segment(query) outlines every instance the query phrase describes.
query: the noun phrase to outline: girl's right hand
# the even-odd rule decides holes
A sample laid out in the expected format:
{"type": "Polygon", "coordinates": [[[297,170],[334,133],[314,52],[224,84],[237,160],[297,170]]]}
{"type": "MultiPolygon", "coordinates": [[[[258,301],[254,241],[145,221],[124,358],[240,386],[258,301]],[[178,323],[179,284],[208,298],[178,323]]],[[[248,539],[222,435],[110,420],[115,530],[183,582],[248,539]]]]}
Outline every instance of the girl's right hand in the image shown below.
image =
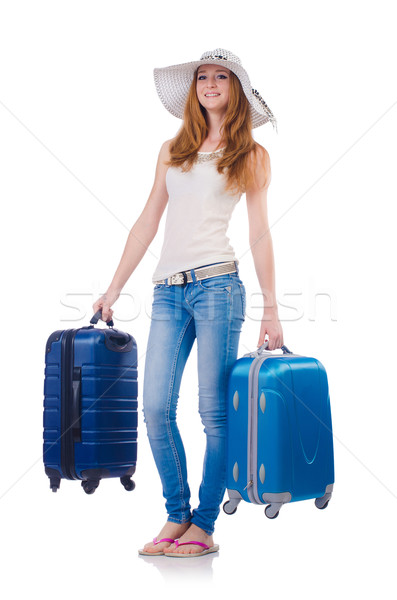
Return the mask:
{"type": "Polygon", "coordinates": [[[116,292],[113,292],[108,290],[105,294],[98,299],[93,305],[94,314],[101,309],[102,315],[101,320],[107,322],[111,320],[113,316],[113,311],[110,307],[115,303],[118,298],[120,294],[116,292]]]}

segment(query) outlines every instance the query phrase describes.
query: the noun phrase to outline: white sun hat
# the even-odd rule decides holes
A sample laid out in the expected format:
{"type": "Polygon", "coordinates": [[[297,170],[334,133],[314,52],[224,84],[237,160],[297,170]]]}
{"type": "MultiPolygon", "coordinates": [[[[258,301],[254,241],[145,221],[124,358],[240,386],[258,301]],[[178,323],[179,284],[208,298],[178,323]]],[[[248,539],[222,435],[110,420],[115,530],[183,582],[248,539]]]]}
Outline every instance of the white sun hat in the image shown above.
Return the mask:
{"type": "Polygon", "coordinates": [[[258,91],[251,86],[250,80],[238,57],[229,51],[221,48],[211,51],[207,51],[196,61],[154,69],[154,78],[157,91],[160,98],[166,109],[177,118],[183,119],[185,105],[189,89],[191,85],[195,70],[202,64],[211,64],[223,66],[229,69],[238,77],[251,108],[252,127],[256,128],[270,121],[277,131],[277,122],[272,112],[258,91]]]}

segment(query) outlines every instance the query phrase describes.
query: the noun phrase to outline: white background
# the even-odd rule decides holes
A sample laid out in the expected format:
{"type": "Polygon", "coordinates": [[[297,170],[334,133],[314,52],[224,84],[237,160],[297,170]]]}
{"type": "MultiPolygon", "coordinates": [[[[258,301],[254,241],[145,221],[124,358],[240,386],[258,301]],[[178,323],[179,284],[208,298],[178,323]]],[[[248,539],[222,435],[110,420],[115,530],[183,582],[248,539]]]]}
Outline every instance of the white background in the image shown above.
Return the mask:
{"type": "MultiPolygon", "coordinates": [[[[17,1],[0,3],[0,162],[2,290],[1,330],[2,372],[0,451],[1,584],[6,598],[20,598],[37,591],[42,598],[164,596],[197,598],[208,593],[240,598],[256,590],[261,597],[369,597],[395,593],[395,555],[397,479],[395,364],[395,236],[397,92],[394,2],[340,1],[181,2],[17,1]],[[45,342],[53,330],[88,325],[94,300],[106,290],[120,259],[129,230],[142,210],[152,186],[158,152],[162,142],[175,134],[181,123],[164,109],[154,89],[152,68],[198,59],[204,51],[224,47],[239,55],[252,80],[278,119],[278,135],[269,124],[254,131],[256,140],[268,149],[272,163],[269,212],[276,264],[276,283],[285,343],[296,353],[320,358],[328,372],[333,415],[336,476],[334,495],[326,511],[317,511],[312,501],[287,505],[273,522],[264,517],[263,508],[242,503],[234,516],[219,515],[215,535],[220,555],[197,559],[138,558],[137,549],[157,535],[167,516],[140,409],[138,462],[135,491],[127,494],[117,480],[104,481],[93,496],[85,495],[78,482],[63,481],[57,494],[51,493],[42,463],[42,409],[45,342]]],[[[151,277],[161,250],[164,218],[159,233],[115,304],[115,326],[133,334],[138,343],[141,392],[152,295],[151,277]]],[[[204,436],[197,410],[196,348],[194,344],[180,389],[179,421],[186,447],[193,507],[201,477],[204,436]]],[[[249,247],[245,197],[234,212],[229,230],[247,292],[247,317],[241,337],[240,355],[256,348],[259,333],[258,284],[249,247]]]]}

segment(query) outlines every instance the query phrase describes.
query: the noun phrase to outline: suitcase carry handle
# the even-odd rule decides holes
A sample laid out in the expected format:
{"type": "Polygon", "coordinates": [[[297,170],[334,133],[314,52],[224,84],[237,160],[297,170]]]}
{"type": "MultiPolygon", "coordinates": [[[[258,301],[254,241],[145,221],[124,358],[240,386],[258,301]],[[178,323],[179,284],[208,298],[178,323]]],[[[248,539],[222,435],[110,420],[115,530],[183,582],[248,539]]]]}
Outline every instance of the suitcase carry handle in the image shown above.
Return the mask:
{"type": "Polygon", "coordinates": [[[81,442],[81,407],[81,367],[74,367],[73,371],[72,406],[71,410],[72,414],[71,421],[72,419],[72,433],[74,442],[81,442]]]}
{"type": "MultiPolygon", "coordinates": [[[[271,352],[273,351],[267,350],[268,344],[268,340],[265,340],[264,344],[262,344],[256,351],[243,355],[246,356],[252,357],[254,356],[258,356],[264,352],[266,350],[267,352],[271,352]]],[[[294,354],[284,345],[280,347],[283,353],[284,354],[294,354]]]]}
{"type": "MultiPolygon", "coordinates": [[[[94,325],[97,324],[99,319],[102,319],[102,311],[101,309],[97,311],[92,318],[91,317],[90,323],[94,325]]],[[[114,325],[113,320],[109,320],[106,324],[110,327],[113,327],[114,325]]]]}
{"type": "MultiPolygon", "coordinates": [[[[105,335],[105,346],[110,350],[116,352],[130,352],[135,342],[134,338],[130,334],[123,332],[114,329],[114,324],[112,319],[106,323],[109,327],[109,329],[101,329],[105,335]]],[[[91,319],[90,322],[93,325],[97,324],[98,320],[102,317],[102,311],[100,308],[91,319]]]]}
{"type": "MultiPolygon", "coordinates": [[[[267,349],[268,345],[268,340],[265,340],[264,344],[263,344],[258,348],[257,352],[261,352],[263,350],[267,349]]],[[[292,354],[292,353],[284,344],[282,347],[281,345],[281,349],[283,353],[284,354],[292,354]]],[[[270,350],[266,350],[269,351],[270,353],[270,350]]]]}

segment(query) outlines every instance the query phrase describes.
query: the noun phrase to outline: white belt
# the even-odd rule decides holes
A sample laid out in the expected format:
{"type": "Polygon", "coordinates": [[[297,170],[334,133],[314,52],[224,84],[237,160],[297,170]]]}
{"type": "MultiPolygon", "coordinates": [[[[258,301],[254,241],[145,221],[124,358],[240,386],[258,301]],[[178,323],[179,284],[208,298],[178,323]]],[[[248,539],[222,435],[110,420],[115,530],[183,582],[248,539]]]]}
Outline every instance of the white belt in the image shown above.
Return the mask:
{"type": "MultiPolygon", "coordinates": [[[[235,272],[237,271],[235,260],[230,262],[226,262],[215,265],[193,269],[197,280],[200,280],[235,272]]],[[[190,270],[174,274],[165,279],[155,281],[154,284],[182,285],[193,282],[190,270]]]]}

